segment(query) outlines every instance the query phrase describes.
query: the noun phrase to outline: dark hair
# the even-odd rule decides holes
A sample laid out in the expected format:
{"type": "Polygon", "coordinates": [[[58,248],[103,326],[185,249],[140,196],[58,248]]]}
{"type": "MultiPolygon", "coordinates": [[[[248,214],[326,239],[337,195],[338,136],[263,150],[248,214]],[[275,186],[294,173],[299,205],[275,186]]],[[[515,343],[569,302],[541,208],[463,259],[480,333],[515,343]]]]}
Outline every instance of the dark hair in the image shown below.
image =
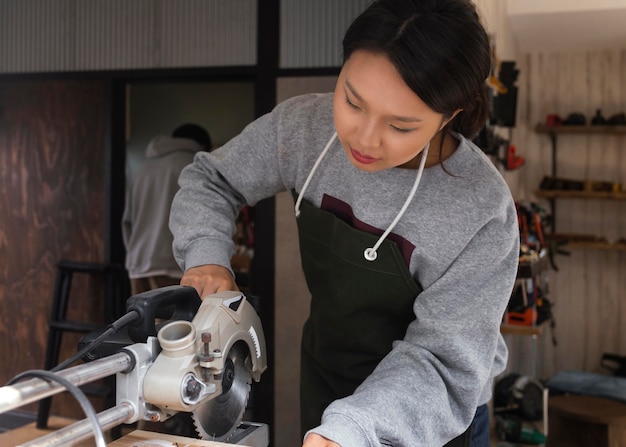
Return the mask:
{"type": "Polygon", "coordinates": [[[491,71],[491,54],[489,38],[483,26],[473,3],[469,0],[376,0],[352,22],[343,39],[343,53],[344,63],[356,49],[387,55],[407,85],[434,111],[449,118],[457,108],[463,110],[442,130],[443,137],[449,128],[469,138],[474,138],[484,126],[489,114],[489,104],[486,81],[491,71]]]}
{"type": "Polygon", "coordinates": [[[204,150],[210,151],[212,148],[212,143],[210,135],[207,130],[196,124],[188,123],[180,126],[175,129],[172,133],[172,137],[177,138],[185,138],[194,140],[201,145],[204,150]]]}

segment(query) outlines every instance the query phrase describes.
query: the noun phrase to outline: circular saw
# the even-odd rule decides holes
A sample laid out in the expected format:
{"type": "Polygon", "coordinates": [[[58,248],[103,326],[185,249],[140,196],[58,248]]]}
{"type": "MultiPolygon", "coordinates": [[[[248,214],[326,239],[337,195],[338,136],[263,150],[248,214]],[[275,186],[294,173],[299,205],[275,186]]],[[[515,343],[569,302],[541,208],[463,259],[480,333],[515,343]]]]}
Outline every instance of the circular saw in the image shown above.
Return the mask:
{"type": "MultiPolygon", "coordinates": [[[[105,445],[103,429],[144,420],[161,423],[180,412],[191,413],[198,435],[204,439],[265,447],[269,446],[269,430],[267,424],[241,423],[246,407],[252,381],[258,381],[267,367],[265,338],[257,313],[241,292],[222,292],[210,295],[201,300],[194,288],[187,286],[170,286],[131,296],[127,302],[127,314],[90,340],[84,340],[91,355],[87,363],[64,369],[56,374],[64,381],[58,383],[41,377],[45,371],[32,371],[19,375],[27,380],[0,388],[0,413],[93,381],[116,374],[116,405],[102,412],[90,414],[88,418],[36,439],[36,445],[69,445],[94,436],[98,445],[105,445]],[[127,332],[118,338],[106,339],[114,328],[118,330],[131,322],[127,332]],[[103,345],[103,340],[109,340],[110,344],[103,345]],[[161,318],[170,318],[163,324],[161,318]]],[[[77,357],[85,356],[83,347],[77,357]]]]}
{"type": "Polygon", "coordinates": [[[241,422],[245,410],[252,381],[259,381],[262,373],[267,367],[265,340],[259,317],[244,295],[239,292],[220,292],[204,298],[192,321],[180,320],[169,322],[158,331],[157,338],[161,351],[146,372],[143,381],[143,398],[145,402],[144,418],[156,421],[164,421],[179,411],[191,412],[197,432],[202,439],[217,441],[225,441],[229,439],[241,422]]]}

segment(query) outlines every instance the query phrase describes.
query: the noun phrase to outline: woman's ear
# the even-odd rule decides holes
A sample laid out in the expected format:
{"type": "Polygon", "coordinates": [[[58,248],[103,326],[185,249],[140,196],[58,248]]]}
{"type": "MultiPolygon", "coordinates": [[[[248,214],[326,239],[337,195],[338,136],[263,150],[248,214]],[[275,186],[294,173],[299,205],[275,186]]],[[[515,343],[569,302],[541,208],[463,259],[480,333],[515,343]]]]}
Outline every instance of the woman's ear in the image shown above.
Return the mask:
{"type": "Polygon", "coordinates": [[[451,121],[463,110],[459,108],[454,111],[449,118],[443,120],[439,130],[440,131],[451,121]]]}

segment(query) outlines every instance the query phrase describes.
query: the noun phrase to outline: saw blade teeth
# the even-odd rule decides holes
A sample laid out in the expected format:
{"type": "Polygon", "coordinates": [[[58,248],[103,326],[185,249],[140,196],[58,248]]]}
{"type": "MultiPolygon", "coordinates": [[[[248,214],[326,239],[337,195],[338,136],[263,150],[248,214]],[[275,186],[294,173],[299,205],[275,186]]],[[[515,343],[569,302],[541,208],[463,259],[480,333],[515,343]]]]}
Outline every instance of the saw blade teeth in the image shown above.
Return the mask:
{"type": "MultiPolygon", "coordinates": [[[[197,432],[200,439],[216,442],[226,442],[233,437],[237,428],[242,422],[245,409],[247,405],[248,399],[246,398],[243,409],[233,422],[231,428],[225,433],[221,435],[217,435],[216,433],[205,430],[203,426],[203,422],[195,410],[192,414],[192,417],[196,432],[197,432]]],[[[247,386],[247,391],[249,394],[250,388],[249,383],[247,386]]]]}
{"type": "Polygon", "coordinates": [[[200,438],[207,440],[222,442],[226,441],[232,437],[236,429],[242,421],[247,404],[252,381],[251,372],[248,366],[250,357],[247,345],[243,344],[237,344],[232,347],[227,356],[227,362],[229,366],[224,369],[222,386],[223,392],[218,396],[199,404],[192,412],[192,418],[197,432],[200,438]]]}
{"type": "MultiPolygon", "coordinates": [[[[218,437],[215,433],[209,433],[203,429],[202,422],[194,413],[193,416],[193,422],[197,433],[200,439],[213,441],[214,442],[227,442],[233,437],[238,426],[241,424],[245,410],[245,405],[244,409],[238,417],[233,424],[231,429],[226,433],[218,437]]],[[[250,388],[248,385],[248,392],[250,388]]],[[[246,404],[247,406],[247,399],[246,404]]]]}

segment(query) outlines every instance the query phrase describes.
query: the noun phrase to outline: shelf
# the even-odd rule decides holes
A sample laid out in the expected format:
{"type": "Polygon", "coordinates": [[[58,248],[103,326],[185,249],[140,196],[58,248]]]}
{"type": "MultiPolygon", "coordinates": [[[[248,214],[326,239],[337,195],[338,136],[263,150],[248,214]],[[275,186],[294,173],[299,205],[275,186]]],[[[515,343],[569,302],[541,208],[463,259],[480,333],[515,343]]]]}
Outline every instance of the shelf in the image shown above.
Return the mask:
{"type": "Polygon", "coordinates": [[[520,325],[508,324],[502,323],[500,329],[502,334],[522,335],[531,336],[537,336],[541,335],[542,331],[542,326],[532,326],[520,325]]]}
{"type": "Polygon", "coordinates": [[[614,251],[626,251],[626,241],[622,240],[615,242],[609,242],[604,238],[592,235],[570,234],[558,234],[546,235],[546,240],[551,241],[556,241],[562,243],[562,247],[573,249],[590,249],[614,251]]]}
{"type": "Polygon", "coordinates": [[[535,127],[535,131],[538,133],[549,134],[599,134],[608,135],[612,134],[619,135],[626,135],[626,125],[587,125],[583,126],[577,125],[567,125],[550,127],[540,124],[535,127]]]}
{"type": "Polygon", "coordinates": [[[565,248],[583,248],[592,249],[622,251],[626,251],[626,243],[620,243],[598,242],[568,242],[565,246],[565,248]]]}
{"type": "Polygon", "coordinates": [[[559,198],[582,199],[596,199],[619,200],[626,200],[626,192],[622,191],[594,191],[572,190],[536,190],[535,195],[539,198],[554,199],[559,198]]]}

